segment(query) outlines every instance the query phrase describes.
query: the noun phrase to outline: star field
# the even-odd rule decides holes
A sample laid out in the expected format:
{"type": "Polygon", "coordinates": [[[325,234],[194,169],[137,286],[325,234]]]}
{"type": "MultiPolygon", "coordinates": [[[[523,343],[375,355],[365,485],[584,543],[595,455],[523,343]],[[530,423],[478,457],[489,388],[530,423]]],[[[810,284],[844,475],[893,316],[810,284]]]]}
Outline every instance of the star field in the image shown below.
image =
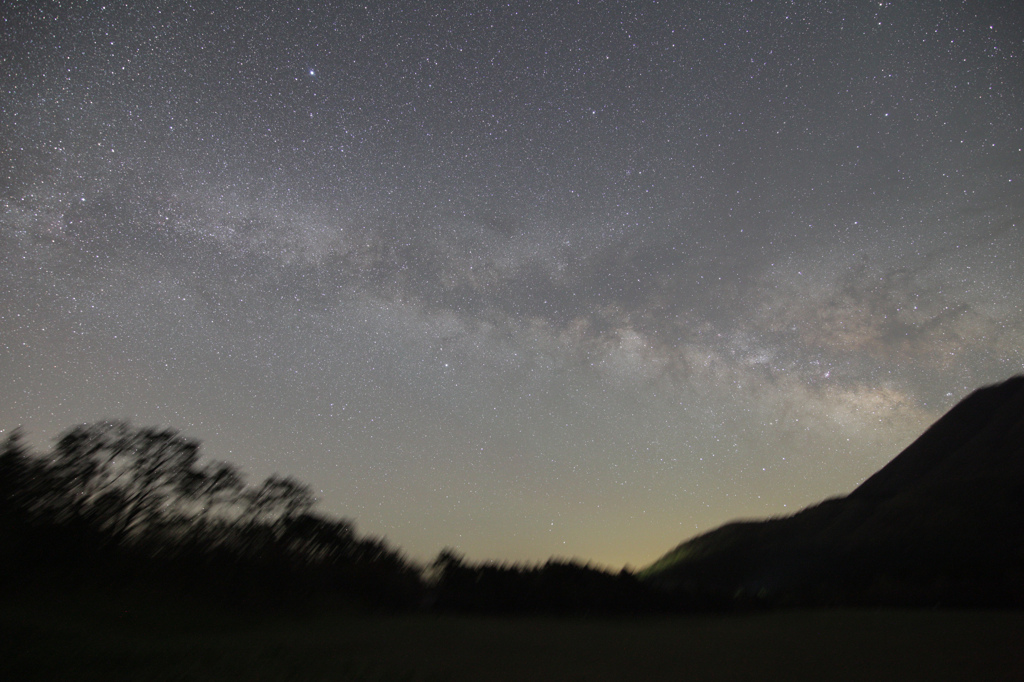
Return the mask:
{"type": "Polygon", "coordinates": [[[652,2],[295,5],[288,3],[7,3],[0,30],[0,429],[21,426],[40,444],[71,425],[110,417],[175,427],[203,441],[205,455],[238,463],[254,478],[277,471],[312,483],[326,512],[351,518],[422,560],[451,545],[474,559],[538,560],[553,555],[640,566],[691,535],[736,517],[781,514],[857,486],[967,392],[1024,370],[1024,13],[1016,3],[889,2],[672,3],[652,2]]]}

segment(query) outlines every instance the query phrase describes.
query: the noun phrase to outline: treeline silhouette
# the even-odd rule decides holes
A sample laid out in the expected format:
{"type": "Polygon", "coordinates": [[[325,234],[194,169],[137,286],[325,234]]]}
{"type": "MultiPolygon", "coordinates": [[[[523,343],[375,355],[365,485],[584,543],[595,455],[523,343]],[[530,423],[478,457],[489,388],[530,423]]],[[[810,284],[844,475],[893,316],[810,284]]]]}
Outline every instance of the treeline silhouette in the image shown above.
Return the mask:
{"type": "Polygon", "coordinates": [[[545,564],[529,566],[488,562],[469,565],[455,550],[443,549],[426,571],[427,584],[426,605],[437,610],[483,613],[594,613],[607,614],[664,611],[674,606],[667,595],[657,593],[626,570],[613,574],[575,561],[548,560],[545,564]]]}
{"type": "Polygon", "coordinates": [[[419,566],[381,539],[357,536],[352,522],[317,512],[311,487],[293,478],[272,475],[257,485],[247,485],[239,468],[225,462],[201,462],[199,442],[168,428],[136,427],[126,422],[110,421],[72,427],[59,436],[49,453],[32,452],[20,428],[11,432],[0,447],[0,585],[9,590],[143,590],[171,596],[186,595],[227,607],[295,609],[342,607],[514,613],[599,613],[665,609],[668,604],[629,572],[611,573],[575,562],[551,561],[539,566],[467,563],[452,550],[444,549],[430,566],[419,566]]]}
{"type": "Polygon", "coordinates": [[[173,590],[228,604],[252,606],[295,606],[314,598],[402,607],[419,599],[420,574],[402,555],[378,539],[357,537],[351,523],[314,512],[315,499],[309,486],[289,477],[271,476],[257,486],[246,486],[240,470],[224,462],[200,463],[200,443],[168,428],[136,428],[125,422],[104,422],[73,427],[59,436],[50,452],[40,455],[30,452],[19,429],[11,433],[0,448],[0,574],[7,586],[30,585],[85,589],[137,588],[173,590]]]}

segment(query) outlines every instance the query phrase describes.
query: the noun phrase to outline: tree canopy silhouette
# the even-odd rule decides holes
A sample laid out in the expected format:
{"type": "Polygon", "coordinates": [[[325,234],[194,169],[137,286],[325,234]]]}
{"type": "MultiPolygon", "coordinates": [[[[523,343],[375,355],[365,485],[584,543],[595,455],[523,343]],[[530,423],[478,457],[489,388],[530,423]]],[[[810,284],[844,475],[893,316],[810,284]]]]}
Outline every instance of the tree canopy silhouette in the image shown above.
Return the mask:
{"type": "Polygon", "coordinates": [[[610,573],[575,562],[551,560],[542,565],[470,564],[453,549],[446,548],[424,572],[381,539],[357,536],[353,523],[316,511],[316,500],[309,485],[288,476],[272,475],[256,485],[247,486],[241,472],[230,463],[202,461],[199,442],[169,428],[136,427],[125,421],[103,421],[72,427],[58,436],[50,453],[32,453],[20,428],[11,432],[0,446],[0,588],[30,581],[110,588],[138,585],[238,604],[286,606],[339,603],[395,608],[423,608],[483,612],[615,612],[654,608],[653,594],[628,572],[610,573]]]}
{"type": "Polygon", "coordinates": [[[309,485],[288,476],[272,475],[256,486],[247,486],[239,469],[225,462],[201,463],[199,442],[168,428],[134,426],[125,421],[104,421],[72,427],[58,436],[51,451],[42,455],[31,453],[19,428],[11,432],[0,447],[0,546],[5,576],[21,579],[58,572],[101,582],[117,579],[150,581],[157,573],[176,585],[252,599],[294,600],[305,595],[343,595],[372,603],[416,603],[420,571],[381,539],[357,537],[352,522],[314,512],[316,500],[309,485]]]}

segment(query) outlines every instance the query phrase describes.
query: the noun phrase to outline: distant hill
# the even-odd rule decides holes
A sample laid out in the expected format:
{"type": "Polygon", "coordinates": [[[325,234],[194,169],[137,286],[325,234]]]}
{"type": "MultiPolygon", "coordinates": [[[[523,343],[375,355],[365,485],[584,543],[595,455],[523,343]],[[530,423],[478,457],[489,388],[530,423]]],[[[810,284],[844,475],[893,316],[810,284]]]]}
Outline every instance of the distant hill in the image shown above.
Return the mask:
{"type": "Polygon", "coordinates": [[[711,606],[764,604],[774,605],[1024,606],[1024,375],[976,391],[953,408],[894,459],[845,497],[830,499],[784,518],[730,523],[681,544],[640,573],[641,578],[684,602],[711,606]]]}

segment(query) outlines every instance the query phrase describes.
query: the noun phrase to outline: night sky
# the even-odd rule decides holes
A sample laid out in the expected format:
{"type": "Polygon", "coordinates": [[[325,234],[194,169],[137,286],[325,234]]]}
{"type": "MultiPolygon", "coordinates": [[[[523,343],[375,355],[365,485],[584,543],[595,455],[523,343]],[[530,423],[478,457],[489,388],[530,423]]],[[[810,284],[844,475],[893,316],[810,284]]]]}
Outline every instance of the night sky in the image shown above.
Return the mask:
{"type": "Polygon", "coordinates": [[[372,3],[5,2],[0,25],[0,429],[22,425],[40,448],[69,426],[110,417],[172,427],[201,440],[207,457],[237,463],[255,481],[275,471],[312,483],[323,509],[423,560],[449,545],[475,560],[534,561],[554,555],[641,567],[680,541],[731,519],[783,514],[857,486],[970,390],[1024,372],[1024,8],[1018,2],[650,2],[372,3]]]}

